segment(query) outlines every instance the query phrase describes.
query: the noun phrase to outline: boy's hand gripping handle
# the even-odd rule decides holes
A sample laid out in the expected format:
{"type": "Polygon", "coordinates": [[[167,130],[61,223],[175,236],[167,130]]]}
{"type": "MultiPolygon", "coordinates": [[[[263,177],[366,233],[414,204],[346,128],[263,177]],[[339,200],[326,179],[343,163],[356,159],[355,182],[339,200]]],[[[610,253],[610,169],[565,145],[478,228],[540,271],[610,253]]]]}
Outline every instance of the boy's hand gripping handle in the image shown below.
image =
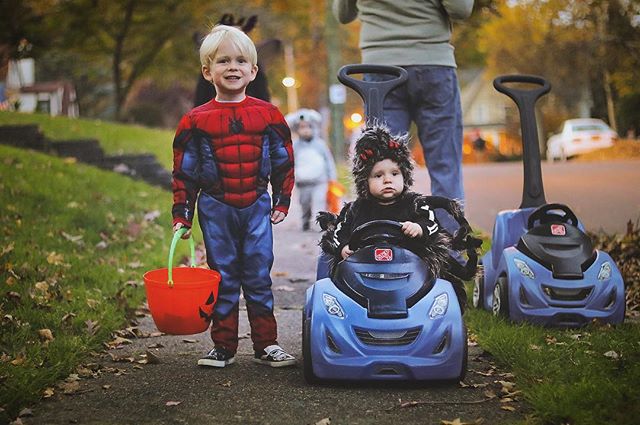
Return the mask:
{"type": "Polygon", "coordinates": [[[341,67],[338,73],[338,80],[358,93],[363,100],[365,109],[366,124],[370,125],[376,120],[381,123],[384,121],[383,106],[384,99],[389,92],[407,81],[408,77],[408,73],[405,69],[394,66],[366,64],[354,64],[341,67]],[[397,78],[385,81],[376,81],[378,82],[360,80],[350,77],[351,74],[363,74],[366,73],[379,74],[396,76],[397,78]]]}
{"type": "Polygon", "coordinates": [[[521,126],[523,149],[524,177],[523,195],[520,208],[536,207],[546,204],[542,179],[540,153],[535,113],[535,104],[538,99],[550,91],[551,85],[541,77],[530,75],[504,75],[494,79],[493,84],[496,90],[510,97],[516,104],[519,110],[521,126]],[[541,87],[528,90],[507,87],[504,83],[526,83],[540,86],[541,87]]]}

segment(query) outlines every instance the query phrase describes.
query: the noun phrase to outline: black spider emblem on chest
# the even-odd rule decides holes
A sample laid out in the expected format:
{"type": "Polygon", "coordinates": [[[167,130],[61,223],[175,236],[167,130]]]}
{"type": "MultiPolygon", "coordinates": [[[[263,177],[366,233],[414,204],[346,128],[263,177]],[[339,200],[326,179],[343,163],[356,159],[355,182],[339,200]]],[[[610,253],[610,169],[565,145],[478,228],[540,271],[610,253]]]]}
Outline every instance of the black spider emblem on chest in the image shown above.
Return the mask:
{"type": "Polygon", "coordinates": [[[229,130],[231,134],[238,134],[244,131],[244,125],[242,120],[240,119],[230,118],[229,121],[229,130]]]}

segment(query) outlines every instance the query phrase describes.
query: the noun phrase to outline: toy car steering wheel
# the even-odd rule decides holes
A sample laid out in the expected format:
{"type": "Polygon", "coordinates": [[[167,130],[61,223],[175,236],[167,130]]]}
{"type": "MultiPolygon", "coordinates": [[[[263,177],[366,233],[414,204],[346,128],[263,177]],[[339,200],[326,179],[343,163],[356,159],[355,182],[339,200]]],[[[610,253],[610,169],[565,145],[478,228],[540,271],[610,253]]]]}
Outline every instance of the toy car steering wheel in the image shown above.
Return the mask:
{"type": "Polygon", "coordinates": [[[351,250],[355,251],[363,247],[384,241],[397,244],[404,240],[405,236],[402,230],[402,226],[399,222],[390,220],[374,220],[359,226],[353,231],[349,241],[349,246],[351,250]],[[375,233],[371,230],[375,228],[375,233]]]}
{"type": "Polygon", "coordinates": [[[567,205],[556,203],[552,203],[550,204],[546,204],[538,208],[529,216],[527,228],[532,229],[536,221],[539,221],[541,225],[559,221],[578,227],[578,219],[571,209],[567,205]],[[562,215],[551,213],[551,211],[560,211],[565,214],[562,215]]]}

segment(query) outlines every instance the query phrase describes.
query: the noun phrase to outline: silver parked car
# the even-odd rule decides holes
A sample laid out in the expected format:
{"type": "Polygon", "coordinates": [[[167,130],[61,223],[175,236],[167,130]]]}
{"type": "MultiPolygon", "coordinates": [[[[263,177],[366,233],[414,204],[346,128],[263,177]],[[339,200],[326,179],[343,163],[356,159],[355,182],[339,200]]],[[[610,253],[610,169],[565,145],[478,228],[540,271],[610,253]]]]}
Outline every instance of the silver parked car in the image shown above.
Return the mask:
{"type": "Polygon", "coordinates": [[[603,120],[588,118],[586,119],[571,119],[564,122],[561,133],[550,136],[547,142],[547,158],[549,161],[560,160],[565,160],[576,155],[612,146],[618,137],[617,133],[610,128],[603,120]]]}

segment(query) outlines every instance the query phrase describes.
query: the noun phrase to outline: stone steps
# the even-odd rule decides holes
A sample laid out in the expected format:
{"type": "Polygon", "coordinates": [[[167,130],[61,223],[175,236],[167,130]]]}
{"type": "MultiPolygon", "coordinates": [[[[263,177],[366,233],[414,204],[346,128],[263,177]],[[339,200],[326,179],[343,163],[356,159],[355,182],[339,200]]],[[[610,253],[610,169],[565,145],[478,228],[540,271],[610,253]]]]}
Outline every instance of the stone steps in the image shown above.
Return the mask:
{"type": "Polygon", "coordinates": [[[97,139],[51,140],[46,138],[38,126],[33,124],[26,125],[8,125],[0,126],[0,143],[22,148],[34,150],[63,157],[72,157],[81,162],[128,176],[132,178],[142,180],[167,190],[171,189],[171,173],[159,164],[154,155],[148,154],[106,155],[97,139]]]}

